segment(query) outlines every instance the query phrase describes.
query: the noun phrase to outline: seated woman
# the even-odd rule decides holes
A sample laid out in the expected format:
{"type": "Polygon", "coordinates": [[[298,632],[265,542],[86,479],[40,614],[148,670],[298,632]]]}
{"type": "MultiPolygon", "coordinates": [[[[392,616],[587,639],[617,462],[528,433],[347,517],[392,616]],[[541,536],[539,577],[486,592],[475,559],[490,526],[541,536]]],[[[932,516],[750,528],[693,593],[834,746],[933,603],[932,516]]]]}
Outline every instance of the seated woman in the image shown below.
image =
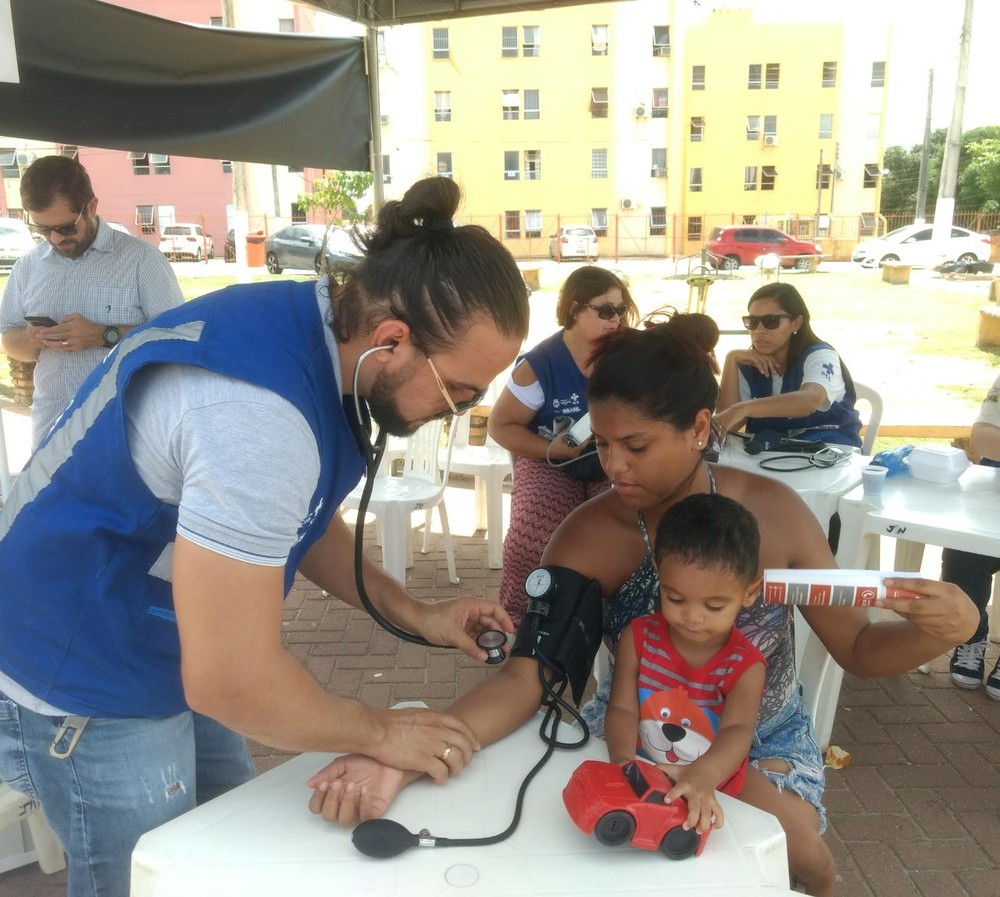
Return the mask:
{"type": "Polygon", "coordinates": [[[861,447],[860,418],[855,408],[856,394],[851,376],[836,351],[817,337],[811,328],[809,310],[795,287],[785,283],[770,283],[759,288],[751,296],[743,323],[751,335],[752,348],[729,351],[723,369],[716,423],[727,432],[744,427],[751,434],[774,430],[791,437],[861,447]]]}
{"type": "MultiPolygon", "coordinates": [[[[653,612],[659,604],[659,584],[650,539],[666,509],[690,495],[714,492],[739,502],[754,515],[760,531],[760,568],[831,568],[835,563],[819,523],[798,495],[786,484],[739,469],[707,463],[703,457],[712,439],[712,413],[719,395],[711,355],[719,334],[711,320],[699,315],[678,315],[646,330],[624,330],[611,337],[595,362],[588,389],[592,427],[601,461],[614,487],[577,508],[558,529],[542,557],[543,564],[560,566],[598,583],[603,600],[604,641],[613,653],[620,635],[633,618],[653,612]]],[[[736,625],[767,661],[764,690],[741,800],[775,814],[786,832],[790,869],[812,895],[831,895],[835,874],[833,859],[820,834],[823,827],[823,764],[796,677],[791,607],[764,604],[761,595],[737,616],[736,625]]],[[[899,620],[872,622],[861,608],[803,607],[802,613],[835,660],[850,673],[864,677],[898,675],[947,651],[974,633],[979,615],[969,598],[955,585],[920,579],[893,579],[891,584],[918,592],[922,600],[886,599],[884,606],[897,612],[899,620]]],[[[511,656],[496,672],[454,703],[449,710],[468,722],[482,745],[491,744],[525,722],[538,709],[542,694],[536,659],[511,656]]],[[[353,754],[337,760],[310,781],[312,811],[345,823],[382,814],[401,787],[418,775],[388,768],[353,754]]],[[[594,734],[601,735],[608,694],[608,675],[584,715],[594,734]]]]}
{"type": "Polygon", "coordinates": [[[544,549],[559,524],[576,507],[609,487],[590,439],[576,446],[567,442],[567,419],[575,422],[587,413],[586,386],[595,349],[603,338],[623,326],[633,326],[639,314],[626,284],[613,272],[594,266],[583,266],[572,273],[561,287],[556,309],[556,320],[562,328],[523,355],[489,417],[489,434],[515,457],[509,528],[503,545],[503,564],[499,599],[517,627],[526,603],[523,587],[525,576],[538,564],[544,549]]]}

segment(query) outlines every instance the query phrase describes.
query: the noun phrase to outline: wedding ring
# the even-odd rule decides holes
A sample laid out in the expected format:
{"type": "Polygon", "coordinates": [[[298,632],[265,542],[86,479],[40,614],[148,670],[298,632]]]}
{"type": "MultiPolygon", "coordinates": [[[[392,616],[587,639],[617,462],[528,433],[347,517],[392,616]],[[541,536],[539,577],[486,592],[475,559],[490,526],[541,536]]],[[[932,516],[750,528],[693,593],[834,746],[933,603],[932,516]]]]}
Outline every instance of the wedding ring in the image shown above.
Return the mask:
{"type": "Polygon", "coordinates": [[[452,751],[452,745],[447,745],[445,749],[441,755],[439,759],[444,762],[446,762],[452,751]]]}

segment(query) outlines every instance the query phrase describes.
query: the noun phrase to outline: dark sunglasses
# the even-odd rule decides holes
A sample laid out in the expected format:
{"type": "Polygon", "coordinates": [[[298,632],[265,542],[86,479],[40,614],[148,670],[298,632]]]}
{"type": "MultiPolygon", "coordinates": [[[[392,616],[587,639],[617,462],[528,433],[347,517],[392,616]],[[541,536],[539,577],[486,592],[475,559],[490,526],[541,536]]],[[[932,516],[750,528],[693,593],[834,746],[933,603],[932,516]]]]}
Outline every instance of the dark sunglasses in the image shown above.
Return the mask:
{"type": "Polygon", "coordinates": [[[787,314],[767,314],[765,315],[749,315],[743,316],[742,321],[744,328],[751,332],[762,324],[766,330],[774,330],[778,328],[782,319],[792,320],[794,316],[787,314]]]}
{"type": "Polygon", "coordinates": [[[81,210],[76,219],[72,224],[56,226],[43,226],[28,223],[28,228],[34,233],[46,238],[53,233],[66,237],[72,236],[77,233],[79,221],[83,214],[84,210],[81,210]]]}
{"type": "Polygon", "coordinates": [[[596,305],[589,303],[579,303],[596,311],[600,320],[610,320],[615,317],[622,318],[627,314],[627,306],[623,304],[619,306],[615,306],[610,303],[596,305]]]}

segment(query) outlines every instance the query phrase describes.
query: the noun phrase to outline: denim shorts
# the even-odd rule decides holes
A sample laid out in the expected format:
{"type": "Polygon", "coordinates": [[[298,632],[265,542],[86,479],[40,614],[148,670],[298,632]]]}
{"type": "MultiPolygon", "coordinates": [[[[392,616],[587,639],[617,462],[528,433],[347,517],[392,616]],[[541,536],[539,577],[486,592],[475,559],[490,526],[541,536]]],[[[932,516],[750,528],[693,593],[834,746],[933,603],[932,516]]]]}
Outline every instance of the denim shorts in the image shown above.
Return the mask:
{"type": "Polygon", "coordinates": [[[815,808],[819,816],[819,830],[822,835],[826,828],[826,813],[822,800],[825,784],[824,760],[817,745],[813,723],[801,700],[801,686],[798,686],[786,706],[774,716],[756,728],[749,754],[750,763],[779,790],[788,790],[802,798],[815,808]],[[791,767],[786,774],[760,768],[758,760],[783,760],[791,767]]]}
{"type": "MultiPolygon", "coordinates": [[[[822,835],[826,828],[826,813],[822,800],[825,784],[824,760],[817,745],[813,724],[801,700],[801,685],[798,685],[785,708],[756,728],[749,754],[750,763],[780,791],[787,790],[797,795],[814,807],[819,815],[819,830],[822,835]],[[786,774],[758,767],[758,760],[783,760],[791,767],[786,774]]],[[[609,702],[611,677],[609,673],[588,702],[580,708],[581,715],[593,736],[604,738],[604,718],[609,702]]]]}

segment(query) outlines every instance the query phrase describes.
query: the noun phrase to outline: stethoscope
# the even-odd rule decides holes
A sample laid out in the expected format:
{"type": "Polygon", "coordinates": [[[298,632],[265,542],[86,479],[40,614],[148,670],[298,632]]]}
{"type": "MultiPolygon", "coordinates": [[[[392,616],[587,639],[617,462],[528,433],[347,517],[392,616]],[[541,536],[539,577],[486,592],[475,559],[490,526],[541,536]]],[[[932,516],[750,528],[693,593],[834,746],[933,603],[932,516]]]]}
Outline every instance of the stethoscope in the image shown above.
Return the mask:
{"type": "MultiPolygon", "coordinates": [[[[547,700],[540,733],[547,746],[544,755],[527,774],[519,789],[511,822],[504,831],[492,836],[453,839],[433,836],[425,829],[415,834],[394,820],[382,818],[362,822],[353,831],[352,840],[357,849],[368,856],[383,858],[395,856],[412,847],[480,846],[498,843],[511,835],[519,823],[525,794],[529,784],[549,759],[556,748],[576,748],[586,743],[590,735],[585,725],[581,741],[573,743],[561,743],[555,736],[561,717],[560,708],[566,708],[579,720],[579,715],[562,697],[567,680],[548,679],[545,672],[545,663],[539,662],[538,674],[547,700]]],[[[359,505],[355,533],[354,568],[357,592],[363,606],[377,624],[400,639],[426,647],[451,647],[437,645],[416,634],[400,628],[382,616],[370,600],[364,583],[363,566],[364,552],[363,548],[364,522],[379,467],[384,454],[388,432],[380,426],[376,439],[372,440],[371,417],[363,407],[359,392],[359,376],[362,363],[376,352],[394,348],[396,343],[371,347],[361,353],[354,365],[352,387],[357,422],[356,437],[366,461],[366,480],[359,505]]],[[[486,630],[477,637],[476,644],[487,652],[486,664],[498,664],[505,659],[503,648],[508,638],[500,630],[486,630]]]]}

